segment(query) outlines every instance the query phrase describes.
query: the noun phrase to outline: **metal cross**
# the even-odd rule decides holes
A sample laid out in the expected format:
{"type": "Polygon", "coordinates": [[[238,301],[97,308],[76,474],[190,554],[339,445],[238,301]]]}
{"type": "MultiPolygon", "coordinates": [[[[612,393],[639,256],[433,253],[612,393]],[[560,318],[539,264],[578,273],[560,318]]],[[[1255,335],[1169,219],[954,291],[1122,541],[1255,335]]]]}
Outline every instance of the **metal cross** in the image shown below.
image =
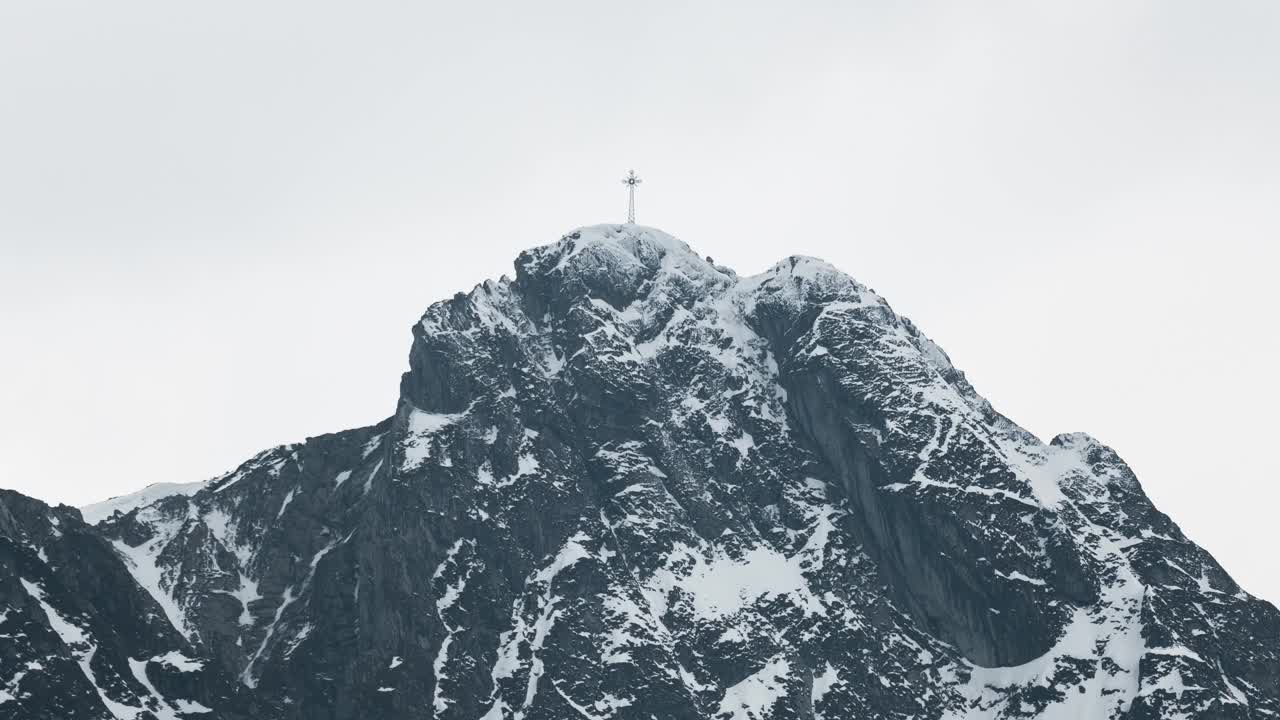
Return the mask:
{"type": "Polygon", "coordinates": [[[629,192],[629,202],[627,223],[634,224],[635,220],[635,210],[634,195],[636,186],[641,183],[641,179],[635,174],[634,170],[629,170],[628,176],[622,179],[622,183],[628,186],[629,192]]]}

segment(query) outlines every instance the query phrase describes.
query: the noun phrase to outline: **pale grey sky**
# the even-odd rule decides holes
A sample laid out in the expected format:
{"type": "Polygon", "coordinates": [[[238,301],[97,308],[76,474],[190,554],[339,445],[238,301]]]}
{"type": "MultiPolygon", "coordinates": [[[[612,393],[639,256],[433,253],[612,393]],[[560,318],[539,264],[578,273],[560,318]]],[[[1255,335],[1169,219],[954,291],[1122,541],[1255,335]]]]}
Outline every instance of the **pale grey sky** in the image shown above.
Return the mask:
{"type": "Polygon", "coordinates": [[[625,218],[624,171],[639,170],[638,221],[669,231],[746,275],[797,252],[823,257],[873,287],[941,344],[995,406],[1042,437],[1083,429],[1115,447],[1135,468],[1151,497],[1253,593],[1280,601],[1276,412],[1280,405],[1273,277],[1280,265],[1280,2],[1186,1],[713,3],[115,2],[11,0],[0,5],[0,485],[52,501],[82,504],[158,482],[205,479],[268,446],[380,420],[392,412],[413,323],[429,303],[509,271],[514,254],[580,225],[625,218]]]}

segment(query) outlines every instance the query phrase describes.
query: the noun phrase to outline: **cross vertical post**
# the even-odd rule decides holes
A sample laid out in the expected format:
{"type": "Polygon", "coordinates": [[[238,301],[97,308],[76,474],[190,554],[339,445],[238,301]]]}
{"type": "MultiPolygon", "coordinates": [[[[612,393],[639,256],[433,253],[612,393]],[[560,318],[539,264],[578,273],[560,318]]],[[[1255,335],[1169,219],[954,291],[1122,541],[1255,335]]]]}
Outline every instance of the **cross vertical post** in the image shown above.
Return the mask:
{"type": "Polygon", "coordinates": [[[635,206],[634,199],[636,186],[641,183],[641,180],[632,168],[624,179],[623,177],[622,183],[628,186],[629,194],[629,200],[627,224],[635,224],[635,206]]]}

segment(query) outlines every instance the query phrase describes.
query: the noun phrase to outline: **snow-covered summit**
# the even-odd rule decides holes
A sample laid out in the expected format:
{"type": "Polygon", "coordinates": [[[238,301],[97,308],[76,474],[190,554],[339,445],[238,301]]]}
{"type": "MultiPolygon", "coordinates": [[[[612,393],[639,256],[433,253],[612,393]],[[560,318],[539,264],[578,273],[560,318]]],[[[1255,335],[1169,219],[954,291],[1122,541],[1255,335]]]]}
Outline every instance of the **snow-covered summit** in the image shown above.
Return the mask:
{"type": "Polygon", "coordinates": [[[688,244],[657,228],[632,224],[600,224],[576,228],[562,236],[560,240],[522,253],[530,261],[541,265],[546,258],[555,262],[548,272],[591,273],[602,267],[638,265],[651,269],[662,267],[679,270],[693,276],[720,277],[731,274],[714,267],[712,263],[697,254],[688,244]]]}
{"type": "Polygon", "coordinates": [[[741,291],[745,293],[761,293],[781,296],[796,304],[822,302],[839,299],[850,300],[869,306],[882,306],[887,308],[887,303],[871,290],[824,260],[809,256],[793,255],[778,262],[763,273],[744,279],[741,284],[741,291]]]}

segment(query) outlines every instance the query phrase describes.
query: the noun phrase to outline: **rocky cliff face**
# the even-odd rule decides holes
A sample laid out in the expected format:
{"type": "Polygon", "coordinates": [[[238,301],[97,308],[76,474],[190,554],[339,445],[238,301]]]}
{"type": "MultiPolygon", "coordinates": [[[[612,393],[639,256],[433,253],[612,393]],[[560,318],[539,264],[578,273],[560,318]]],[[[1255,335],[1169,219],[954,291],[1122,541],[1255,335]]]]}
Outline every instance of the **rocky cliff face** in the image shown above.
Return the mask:
{"type": "Polygon", "coordinates": [[[0,490],[0,717],[26,720],[40,718],[149,718],[171,720],[217,710],[217,717],[244,719],[259,717],[260,705],[228,674],[206,659],[201,647],[189,641],[169,623],[161,606],[142,589],[101,534],[85,524],[77,510],[65,506],[54,508],[7,490],[0,490]]]}
{"type": "MultiPolygon", "coordinates": [[[[418,325],[394,415],[380,424],[270,450],[209,483],[161,488],[85,510],[90,529],[68,508],[0,512],[0,561],[15,569],[0,581],[0,635],[31,638],[0,665],[0,717],[197,717],[206,706],[216,717],[549,719],[574,718],[1259,718],[1280,714],[1280,612],[1245,593],[1145,497],[1135,477],[1113,451],[1085,435],[1063,435],[1046,445],[996,412],[933,343],[873,292],[821,261],[793,256],[756,277],[741,278],[658,230],[629,225],[587,227],[517,258],[516,274],[431,306],[418,325]],[[43,558],[53,517],[74,554],[43,558]],[[206,675],[183,682],[160,658],[178,654],[206,675]],[[112,588],[90,598],[70,575],[112,588]]],[[[10,493],[0,508],[31,505],[10,493]]]]}

